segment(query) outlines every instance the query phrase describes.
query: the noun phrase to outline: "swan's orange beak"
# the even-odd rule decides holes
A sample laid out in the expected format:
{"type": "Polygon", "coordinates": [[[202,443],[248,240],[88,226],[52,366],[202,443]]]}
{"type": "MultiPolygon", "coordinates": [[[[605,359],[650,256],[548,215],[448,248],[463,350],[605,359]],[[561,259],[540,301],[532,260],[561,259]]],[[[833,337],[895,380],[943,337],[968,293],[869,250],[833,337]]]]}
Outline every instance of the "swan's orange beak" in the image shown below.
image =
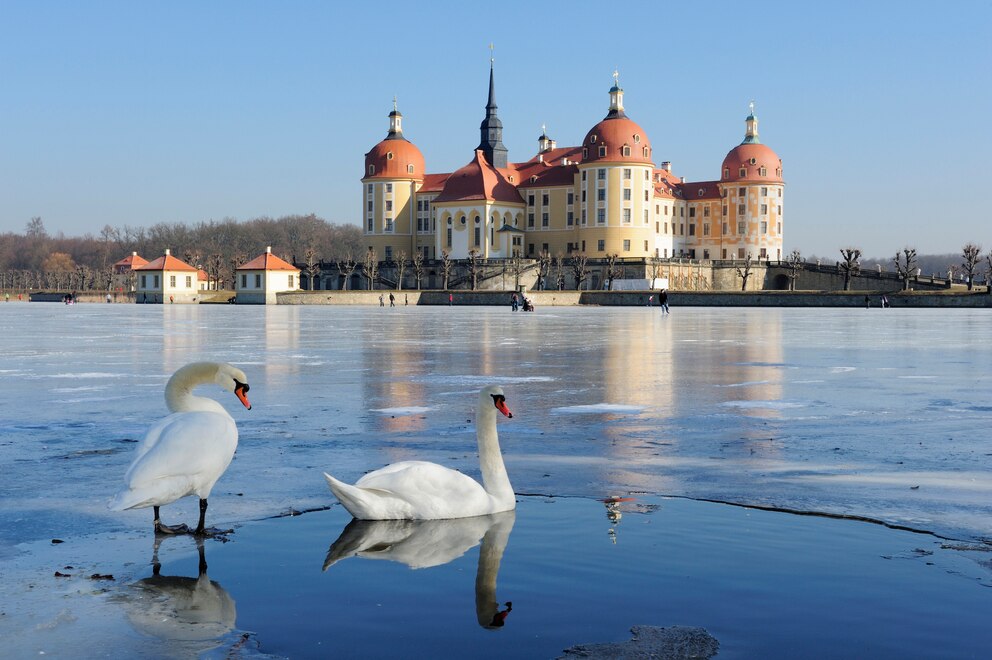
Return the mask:
{"type": "Polygon", "coordinates": [[[247,409],[251,410],[252,407],[248,399],[246,394],[249,389],[248,385],[243,383],[239,383],[236,387],[234,392],[238,398],[247,409]]]}
{"type": "Polygon", "coordinates": [[[494,395],[494,404],[498,411],[508,418],[514,417],[506,405],[504,397],[498,395],[494,395]]]}

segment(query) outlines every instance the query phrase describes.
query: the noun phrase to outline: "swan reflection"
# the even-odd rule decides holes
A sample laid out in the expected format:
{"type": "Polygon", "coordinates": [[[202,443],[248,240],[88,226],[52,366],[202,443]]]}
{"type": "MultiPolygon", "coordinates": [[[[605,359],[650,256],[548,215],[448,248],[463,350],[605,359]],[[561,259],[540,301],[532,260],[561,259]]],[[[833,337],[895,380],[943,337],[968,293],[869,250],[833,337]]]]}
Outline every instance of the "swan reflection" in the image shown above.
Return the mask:
{"type": "Polygon", "coordinates": [[[177,643],[182,649],[170,648],[169,653],[178,652],[196,654],[215,648],[222,642],[221,638],[234,628],[236,619],[235,602],[223,587],[208,578],[203,539],[196,539],[199,561],[197,577],[170,576],[162,575],[158,552],[163,538],[157,538],[154,544],[151,576],[128,585],[128,592],[123,598],[126,613],[131,624],[138,632],[164,640],[177,643]]]}
{"type": "Polygon", "coordinates": [[[481,542],[475,585],[476,614],[480,626],[487,628],[502,627],[513,605],[508,601],[501,605],[496,599],[496,583],[501,560],[516,518],[513,510],[484,516],[447,520],[390,520],[374,521],[352,520],[329,548],[323,567],[325,571],[334,564],[350,557],[393,561],[418,569],[442,565],[451,562],[481,542]]]}

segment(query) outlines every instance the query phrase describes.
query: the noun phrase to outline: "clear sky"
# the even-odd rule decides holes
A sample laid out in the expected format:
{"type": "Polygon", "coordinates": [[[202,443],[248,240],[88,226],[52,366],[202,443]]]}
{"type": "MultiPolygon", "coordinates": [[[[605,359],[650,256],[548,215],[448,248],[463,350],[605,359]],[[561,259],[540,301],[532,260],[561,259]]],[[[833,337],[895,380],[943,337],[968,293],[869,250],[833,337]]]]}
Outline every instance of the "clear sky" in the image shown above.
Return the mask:
{"type": "Polygon", "coordinates": [[[988,154],[992,153],[992,2],[978,2],[622,2],[272,2],[252,1],[174,2],[0,0],[0,231],[22,232],[32,216],[41,216],[49,233],[79,236],[115,226],[313,213],[337,223],[360,221],[363,155],[386,134],[394,94],[404,117],[404,134],[422,150],[429,172],[449,172],[468,162],[478,141],[488,87],[489,43],[495,44],[496,96],[511,161],[533,157],[543,123],[560,146],[575,145],[606,114],[613,70],[619,69],[627,113],[646,130],[657,162],[667,160],[689,181],[718,179],[723,158],[742,139],[749,101],[754,101],[762,140],[785,160],[785,248],[828,257],[849,244],[880,258],[908,245],[923,253],[957,252],[969,240],[992,249],[992,226],[987,217],[988,154]]]}

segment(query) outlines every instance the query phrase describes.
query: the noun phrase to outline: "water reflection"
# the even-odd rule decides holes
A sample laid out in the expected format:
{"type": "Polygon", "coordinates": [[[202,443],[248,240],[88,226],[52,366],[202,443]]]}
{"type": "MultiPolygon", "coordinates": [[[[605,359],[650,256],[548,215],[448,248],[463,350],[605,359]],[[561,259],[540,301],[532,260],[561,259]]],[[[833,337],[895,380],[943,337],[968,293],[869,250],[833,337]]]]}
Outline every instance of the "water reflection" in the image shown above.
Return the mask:
{"type": "Polygon", "coordinates": [[[496,583],[502,557],[515,521],[515,511],[508,511],[487,516],[450,520],[414,521],[401,520],[369,521],[352,520],[329,548],[323,567],[325,571],[334,564],[350,557],[394,561],[416,569],[439,566],[453,561],[481,542],[475,585],[475,605],[478,624],[485,628],[503,627],[512,608],[512,602],[500,603],[496,597],[496,583]]]}
{"type": "Polygon", "coordinates": [[[127,616],[131,624],[138,632],[170,642],[168,653],[194,656],[221,645],[223,636],[234,628],[236,619],[235,601],[223,587],[208,578],[203,539],[196,539],[199,558],[197,577],[172,576],[162,575],[158,553],[163,539],[156,537],[153,548],[152,575],[129,585],[123,599],[127,616]]]}

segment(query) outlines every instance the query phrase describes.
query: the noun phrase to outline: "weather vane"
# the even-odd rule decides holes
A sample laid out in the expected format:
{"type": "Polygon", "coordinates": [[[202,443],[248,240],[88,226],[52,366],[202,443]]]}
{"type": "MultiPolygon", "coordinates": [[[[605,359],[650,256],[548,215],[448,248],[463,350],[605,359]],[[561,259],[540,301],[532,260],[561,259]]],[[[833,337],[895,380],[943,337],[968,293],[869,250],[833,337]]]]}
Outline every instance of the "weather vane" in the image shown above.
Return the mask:
{"type": "Polygon", "coordinates": [[[753,117],[754,113],[754,101],[753,100],[749,103],[749,107],[750,113],[753,117]]]}
{"type": "Polygon", "coordinates": [[[492,64],[494,63],[494,45],[492,42],[489,45],[491,57],[490,58],[491,65],[492,64]]]}
{"type": "Polygon", "coordinates": [[[397,111],[397,97],[398,96],[394,95],[393,102],[393,108],[394,112],[397,111]]]}
{"type": "Polygon", "coordinates": [[[614,82],[615,86],[619,87],[619,85],[618,81],[619,75],[618,68],[615,68],[614,72],[613,73],[614,82]]]}

